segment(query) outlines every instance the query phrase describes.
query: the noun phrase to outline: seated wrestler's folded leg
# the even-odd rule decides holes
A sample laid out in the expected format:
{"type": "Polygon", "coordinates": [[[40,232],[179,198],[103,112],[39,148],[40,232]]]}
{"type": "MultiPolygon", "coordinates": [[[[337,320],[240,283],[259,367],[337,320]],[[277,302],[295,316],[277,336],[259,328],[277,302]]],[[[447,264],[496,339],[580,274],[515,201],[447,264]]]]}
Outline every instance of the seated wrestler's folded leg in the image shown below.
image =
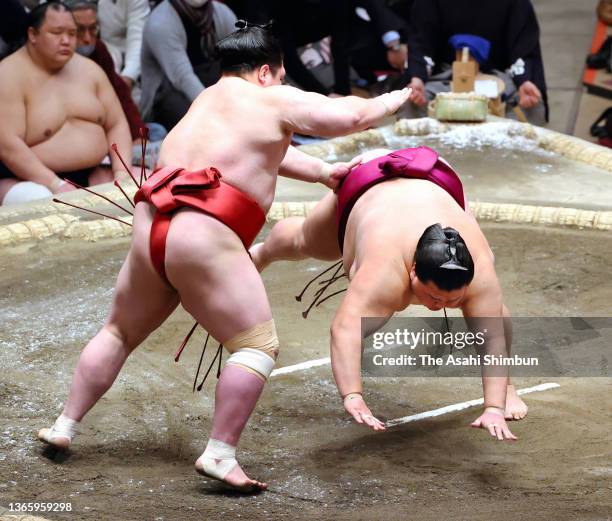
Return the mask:
{"type": "Polygon", "coordinates": [[[12,187],[8,189],[0,202],[3,205],[10,205],[21,204],[40,199],[52,196],[52,192],[46,187],[40,184],[28,181],[14,183],[12,187]]]}
{"type": "Polygon", "coordinates": [[[215,412],[211,437],[204,452],[196,462],[196,469],[199,473],[225,482],[240,490],[247,491],[266,489],[266,485],[249,479],[238,465],[235,455],[237,443],[262,391],[266,381],[272,371],[278,351],[278,343],[274,322],[271,320],[244,331],[224,344],[231,354],[218,380],[215,398],[215,412]]]}

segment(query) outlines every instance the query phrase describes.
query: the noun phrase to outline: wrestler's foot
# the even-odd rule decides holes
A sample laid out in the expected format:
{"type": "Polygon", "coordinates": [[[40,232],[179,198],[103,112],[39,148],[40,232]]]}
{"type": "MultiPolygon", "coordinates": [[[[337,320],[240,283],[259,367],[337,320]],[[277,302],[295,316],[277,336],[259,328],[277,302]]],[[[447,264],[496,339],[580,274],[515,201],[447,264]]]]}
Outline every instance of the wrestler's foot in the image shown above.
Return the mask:
{"type": "Polygon", "coordinates": [[[507,387],[507,391],[505,413],[505,420],[521,420],[527,415],[528,407],[522,399],[518,395],[514,386],[510,384],[507,387]]]}
{"type": "Polygon", "coordinates": [[[60,450],[66,450],[71,446],[71,441],[69,437],[65,436],[54,435],[52,428],[43,428],[38,431],[37,438],[42,441],[60,450]]]}
{"type": "Polygon", "coordinates": [[[44,428],[39,431],[37,435],[38,439],[49,444],[54,447],[61,450],[65,450],[69,448],[73,439],[77,432],[77,428],[78,422],[67,417],[62,413],[57,419],[51,428],[44,428]]]}
{"type": "MultiPolygon", "coordinates": [[[[201,456],[195,463],[196,471],[200,474],[209,478],[218,480],[236,490],[245,493],[253,493],[267,490],[268,486],[266,483],[260,482],[249,478],[244,472],[238,463],[222,478],[216,476],[206,471],[205,459],[201,456]]],[[[219,463],[222,460],[215,460],[215,463],[219,463]]]]}
{"type": "Polygon", "coordinates": [[[252,246],[249,250],[252,260],[256,267],[259,272],[263,271],[267,267],[269,263],[264,261],[263,250],[264,242],[258,243],[252,246]]]}

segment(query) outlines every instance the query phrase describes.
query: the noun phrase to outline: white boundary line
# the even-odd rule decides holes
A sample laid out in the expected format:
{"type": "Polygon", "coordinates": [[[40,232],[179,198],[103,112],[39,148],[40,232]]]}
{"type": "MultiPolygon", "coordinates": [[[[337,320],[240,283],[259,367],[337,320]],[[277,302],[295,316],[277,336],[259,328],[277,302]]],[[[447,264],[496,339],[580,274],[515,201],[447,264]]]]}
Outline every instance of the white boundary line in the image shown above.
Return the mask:
{"type": "MultiPolygon", "coordinates": [[[[438,416],[453,412],[464,410],[475,406],[484,404],[483,398],[480,398],[455,404],[432,410],[412,415],[390,420],[385,423],[386,427],[391,427],[424,419],[438,416]]],[[[544,391],[560,387],[560,385],[556,383],[545,383],[519,390],[516,393],[520,395],[544,391]]]]}
{"type": "MultiPolygon", "coordinates": [[[[469,400],[466,402],[457,403],[429,411],[422,412],[388,421],[385,425],[391,427],[421,420],[428,418],[432,418],[453,412],[462,411],[478,405],[484,405],[484,398],[479,398],[476,400],[469,400]]],[[[283,367],[274,370],[269,376],[278,376],[317,367],[331,363],[331,357],[326,357],[283,367]]],[[[562,386],[553,382],[537,385],[516,391],[518,395],[547,391],[562,386]]]]}
{"type": "Polygon", "coordinates": [[[317,359],[304,362],[288,366],[273,370],[270,376],[277,376],[291,373],[311,368],[329,364],[332,362],[329,356],[325,358],[317,359]]]}
{"type": "MultiPolygon", "coordinates": [[[[438,416],[467,409],[473,407],[484,404],[484,399],[480,398],[459,403],[424,412],[387,421],[385,425],[391,427],[424,419],[438,416]]],[[[271,376],[278,376],[329,364],[331,361],[330,356],[325,358],[312,360],[280,368],[272,371],[271,376]]],[[[516,394],[520,395],[544,391],[560,387],[559,383],[545,383],[531,387],[518,390],[516,394]]]]}

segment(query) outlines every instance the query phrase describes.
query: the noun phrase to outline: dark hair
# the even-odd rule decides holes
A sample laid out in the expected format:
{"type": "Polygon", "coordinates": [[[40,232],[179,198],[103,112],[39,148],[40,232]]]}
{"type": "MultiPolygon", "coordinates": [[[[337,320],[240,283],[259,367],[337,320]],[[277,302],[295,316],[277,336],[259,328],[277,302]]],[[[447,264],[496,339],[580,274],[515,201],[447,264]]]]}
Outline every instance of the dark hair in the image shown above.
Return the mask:
{"type": "Polygon", "coordinates": [[[230,34],[218,42],[215,47],[222,73],[239,73],[252,72],[267,63],[274,74],[282,66],[283,56],[281,44],[270,29],[271,24],[263,25],[252,24],[240,19],[236,24],[238,30],[230,34]]]}
{"type": "Polygon", "coordinates": [[[57,0],[52,0],[35,7],[28,15],[28,28],[32,27],[38,31],[43,24],[45,20],[48,9],[61,12],[71,12],[71,10],[64,2],[57,0]]]}
{"type": "Polygon", "coordinates": [[[423,233],[417,245],[415,256],[415,270],[418,277],[422,282],[432,281],[440,290],[449,291],[458,289],[470,283],[474,275],[474,262],[462,236],[454,229],[450,227],[444,228],[438,223],[428,227],[423,233]]]}
{"type": "Polygon", "coordinates": [[[84,10],[91,10],[97,13],[98,9],[98,8],[97,4],[92,1],[82,0],[78,0],[77,2],[72,4],[71,10],[72,12],[84,10]]]}

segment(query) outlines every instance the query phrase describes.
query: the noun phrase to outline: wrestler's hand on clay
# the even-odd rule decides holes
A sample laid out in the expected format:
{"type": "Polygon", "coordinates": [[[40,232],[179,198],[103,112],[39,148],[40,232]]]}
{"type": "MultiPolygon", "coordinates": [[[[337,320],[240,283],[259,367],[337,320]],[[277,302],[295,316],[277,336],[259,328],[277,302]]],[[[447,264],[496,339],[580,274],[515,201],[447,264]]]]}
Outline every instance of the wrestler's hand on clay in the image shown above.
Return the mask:
{"type": "Polygon", "coordinates": [[[354,418],[357,423],[366,425],[376,431],[380,431],[385,430],[385,426],[383,422],[374,417],[365,402],[361,394],[355,393],[349,393],[344,399],[344,406],[346,411],[354,418]]]}
{"type": "Polygon", "coordinates": [[[494,437],[501,441],[508,440],[512,441],[518,439],[509,429],[505,419],[503,410],[493,407],[486,407],[482,415],[470,425],[473,427],[488,430],[492,437],[494,437]]]}
{"type": "Polygon", "coordinates": [[[537,86],[530,81],[525,81],[519,88],[519,104],[521,108],[528,109],[532,108],[542,101],[542,95],[537,86]]]}
{"type": "Polygon", "coordinates": [[[362,160],[361,156],[357,156],[349,162],[341,162],[332,164],[324,163],[321,174],[321,180],[320,182],[329,188],[335,191],[341,182],[350,172],[353,168],[361,164],[362,160]]]}
{"type": "Polygon", "coordinates": [[[418,106],[422,106],[427,103],[427,99],[425,93],[425,86],[423,80],[417,77],[413,77],[408,85],[409,88],[412,89],[412,93],[409,99],[411,103],[418,106]]]}

